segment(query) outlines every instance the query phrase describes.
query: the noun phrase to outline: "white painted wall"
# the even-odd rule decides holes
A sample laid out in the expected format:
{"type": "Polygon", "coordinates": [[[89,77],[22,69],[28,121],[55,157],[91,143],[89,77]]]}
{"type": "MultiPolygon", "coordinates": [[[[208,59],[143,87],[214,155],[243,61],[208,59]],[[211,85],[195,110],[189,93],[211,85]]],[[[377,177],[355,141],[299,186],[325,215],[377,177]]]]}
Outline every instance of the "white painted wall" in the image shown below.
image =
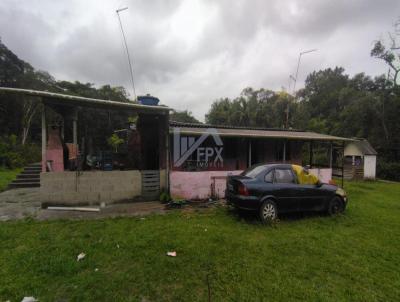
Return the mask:
{"type": "Polygon", "coordinates": [[[375,179],[376,175],[376,155],[365,155],[364,158],[364,178],[367,179],[375,179]]]}
{"type": "Polygon", "coordinates": [[[309,172],[314,175],[317,176],[322,183],[329,183],[330,180],[332,180],[332,169],[330,168],[311,168],[313,169],[309,169],[309,172]]]}
{"type": "Polygon", "coordinates": [[[363,156],[363,154],[361,150],[360,150],[356,144],[351,142],[351,143],[346,144],[344,151],[344,155],[347,156],[363,156]]]}

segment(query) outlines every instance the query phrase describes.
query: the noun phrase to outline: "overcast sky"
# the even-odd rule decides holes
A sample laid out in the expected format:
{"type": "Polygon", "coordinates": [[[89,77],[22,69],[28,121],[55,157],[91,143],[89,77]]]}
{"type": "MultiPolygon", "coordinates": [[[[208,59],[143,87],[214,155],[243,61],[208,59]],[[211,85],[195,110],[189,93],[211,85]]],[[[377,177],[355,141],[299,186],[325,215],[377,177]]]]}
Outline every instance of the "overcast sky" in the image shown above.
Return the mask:
{"type": "Polygon", "coordinates": [[[98,84],[124,85],[132,95],[128,66],[121,33],[115,9],[129,6],[128,10],[120,12],[133,62],[136,90],[138,95],[149,93],[160,98],[162,103],[179,110],[188,109],[202,121],[213,100],[222,97],[236,97],[244,87],[278,89],[288,86],[289,75],[295,73],[299,51],[317,48],[317,52],[303,56],[299,73],[298,88],[303,85],[306,75],[314,70],[338,66],[343,66],[350,75],[363,71],[372,76],[388,71],[384,64],[370,57],[369,53],[374,40],[383,37],[400,15],[400,0],[394,0],[329,0],[304,0],[300,1],[282,0],[192,0],[117,0],[113,1],[87,0],[49,1],[39,0],[0,0],[0,36],[3,42],[22,59],[32,64],[35,68],[48,71],[59,80],[76,80],[98,84]]]}

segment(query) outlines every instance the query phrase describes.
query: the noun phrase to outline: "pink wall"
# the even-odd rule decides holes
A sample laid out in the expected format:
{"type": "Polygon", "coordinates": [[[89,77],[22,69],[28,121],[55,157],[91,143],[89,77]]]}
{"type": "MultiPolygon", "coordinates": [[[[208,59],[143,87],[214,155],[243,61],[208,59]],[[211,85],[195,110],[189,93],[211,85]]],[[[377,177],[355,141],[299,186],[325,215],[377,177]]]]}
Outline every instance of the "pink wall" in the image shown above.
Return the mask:
{"type": "MultiPolygon", "coordinates": [[[[224,198],[226,186],[226,177],[228,174],[235,175],[241,174],[242,170],[237,170],[233,171],[209,171],[193,172],[171,171],[170,174],[170,191],[173,198],[182,198],[192,200],[206,199],[211,197],[211,185],[215,182],[215,194],[220,198],[224,198]],[[213,180],[212,177],[216,177],[215,176],[220,178],[213,180]]],[[[332,169],[326,168],[321,169],[310,169],[310,173],[316,175],[324,183],[329,183],[332,177],[332,169]]]]}
{"type": "MultiPolygon", "coordinates": [[[[170,171],[170,188],[171,194],[173,198],[182,198],[192,200],[205,199],[211,197],[211,186],[214,182],[212,179],[213,175],[218,177],[225,176],[225,177],[229,174],[235,175],[239,174],[243,171],[239,170],[234,171],[210,171],[192,172],[170,171]]],[[[222,179],[215,179],[215,193],[221,198],[223,198],[225,194],[226,184],[226,178],[222,179]]]]}
{"type": "Polygon", "coordinates": [[[64,171],[64,167],[63,148],[60,136],[59,129],[57,128],[49,128],[48,131],[48,139],[46,149],[45,159],[42,158],[42,171],[45,172],[46,170],[46,163],[51,160],[52,163],[52,172],[57,172],[64,171]]]}

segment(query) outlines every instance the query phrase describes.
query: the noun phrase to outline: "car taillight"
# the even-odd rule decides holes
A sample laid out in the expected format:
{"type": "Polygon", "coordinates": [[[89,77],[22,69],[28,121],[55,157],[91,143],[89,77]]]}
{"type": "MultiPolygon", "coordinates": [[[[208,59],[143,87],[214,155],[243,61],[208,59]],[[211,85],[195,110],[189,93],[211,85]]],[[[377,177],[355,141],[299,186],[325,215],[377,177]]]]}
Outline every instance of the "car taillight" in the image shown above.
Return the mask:
{"type": "Polygon", "coordinates": [[[242,184],[240,184],[238,188],[238,194],[241,195],[248,196],[249,194],[249,192],[247,188],[242,184]]]}

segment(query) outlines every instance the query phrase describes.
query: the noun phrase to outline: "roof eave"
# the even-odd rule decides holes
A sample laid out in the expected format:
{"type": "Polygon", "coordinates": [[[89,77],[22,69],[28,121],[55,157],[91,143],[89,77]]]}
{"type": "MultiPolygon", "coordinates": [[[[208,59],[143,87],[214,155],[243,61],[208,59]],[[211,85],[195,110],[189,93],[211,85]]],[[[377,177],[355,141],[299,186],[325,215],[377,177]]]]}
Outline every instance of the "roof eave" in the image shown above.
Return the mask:
{"type": "Polygon", "coordinates": [[[132,103],[121,102],[115,101],[75,96],[44,91],[4,87],[0,87],[0,92],[6,92],[19,94],[26,95],[43,98],[48,102],[48,100],[59,100],[56,103],[69,106],[82,106],[95,107],[92,105],[96,105],[96,107],[103,107],[120,108],[136,110],[140,111],[163,112],[167,112],[173,109],[163,106],[151,106],[132,103]]]}
{"type": "MultiPolygon", "coordinates": [[[[291,140],[324,141],[353,141],[353,139],[338,137],[333,136],[315,137],[304,135],[298,135],[294,136],[286,135],[288,136],[280,135],[265,135],[253,133],[249,134],[250,133],[243,134],[245,133],[218,133],[219,136],[224,137],[250,137],[255,138],[286,139],[291,140]]],[[[193,131],[181,130],[180,133],[186,135],[201,135],[205,133],[205,131],[193,131]]],[[[171,129],[170,132],[173,133],[173,129],[171,129]]]]}

